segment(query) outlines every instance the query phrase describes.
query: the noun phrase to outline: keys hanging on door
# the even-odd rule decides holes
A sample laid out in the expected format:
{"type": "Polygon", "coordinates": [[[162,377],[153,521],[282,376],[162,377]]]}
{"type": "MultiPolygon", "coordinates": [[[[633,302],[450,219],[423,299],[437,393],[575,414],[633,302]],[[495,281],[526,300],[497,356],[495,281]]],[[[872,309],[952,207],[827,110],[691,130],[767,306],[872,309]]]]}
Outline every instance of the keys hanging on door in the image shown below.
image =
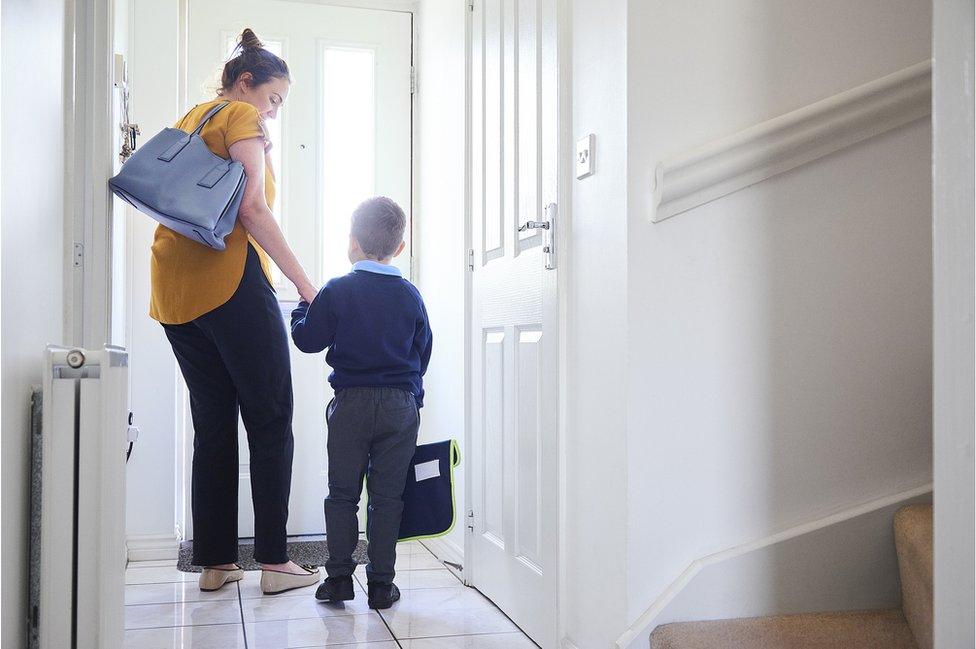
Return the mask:
{"type": "Polygon", "coordinates": [[[524,232],[529,230],[540,229],[544,231],[544,240],[543,251],[545,262],[545,267],[548,271],[556,269],[555,244],[555,224],[557,211],[557,207],[556,203],[549,203],[545,209],[545,220],[541,221],[528,221],[518,228],[518,232],[524,232]]]}
{"type": "Polygon", "coordinates": [[[114,85],[120,90],[121,110],[121,118],[120,129],[122,133],[122,145],[119,157],[121,163],[125,163],[137,146],[135,137],[141,133],[137,124],[130,122],[129,111],[130,98],[129,93],[127,65],[121,54],[115,54],[115,76],[114,85]]]}

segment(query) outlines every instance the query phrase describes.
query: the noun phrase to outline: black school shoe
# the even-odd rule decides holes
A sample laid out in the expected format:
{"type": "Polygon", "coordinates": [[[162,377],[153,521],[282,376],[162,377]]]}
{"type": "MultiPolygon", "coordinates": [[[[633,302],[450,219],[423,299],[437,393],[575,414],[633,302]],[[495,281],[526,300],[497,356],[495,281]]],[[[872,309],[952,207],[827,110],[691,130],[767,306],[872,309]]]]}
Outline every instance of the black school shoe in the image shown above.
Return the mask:
{"type": "Polygon", "coordinates": [[[346,576],[344,577],[327,577],[319,586],[315,594],[315,598],[320,601],[335,602],[354,600],[354,593],[353,580],[352,576],[346,576]]]}
{"type": "Polygon", "coordinates": [[[368,583],[368,606],[372,609],[388,609],[394,603],[400,599],[400,592],[396,584],[368,583]]]}

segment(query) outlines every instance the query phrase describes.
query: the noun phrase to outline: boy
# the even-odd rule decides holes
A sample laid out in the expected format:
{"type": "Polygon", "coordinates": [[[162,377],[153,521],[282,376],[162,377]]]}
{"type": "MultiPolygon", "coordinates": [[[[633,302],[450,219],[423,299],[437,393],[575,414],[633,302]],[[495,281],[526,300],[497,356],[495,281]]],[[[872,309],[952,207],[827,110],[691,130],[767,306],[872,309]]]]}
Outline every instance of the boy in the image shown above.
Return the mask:
{"type": "Polygon", "coordinates": [[[368,605],[375,610],[389,608],[401,595],[393,583],[396,545],[403,505],[401,498],[415,448],[424,393],[422,379],[430,358],[432,340],[426,310],[419,292],[389,262],[404,249],[405,214],[395,202],[382,196],[362,202],[353,213],[349,250],[352,272],[329,281],[310,304],[302,301],[292,314],[292,339],[302,352],[315,353],[329,347],[326,359],[333,371],[329,378],[336,395],[327,408],[329,475],[329,494],[325,501],[327,541],[330,557],[325,565],[328,576],[314,595],[320,600],[335,602],[354,599],[352,576],[356,565],[351,556],[358,539],[358,506],[364,474],[368,492],[368,605]]]}

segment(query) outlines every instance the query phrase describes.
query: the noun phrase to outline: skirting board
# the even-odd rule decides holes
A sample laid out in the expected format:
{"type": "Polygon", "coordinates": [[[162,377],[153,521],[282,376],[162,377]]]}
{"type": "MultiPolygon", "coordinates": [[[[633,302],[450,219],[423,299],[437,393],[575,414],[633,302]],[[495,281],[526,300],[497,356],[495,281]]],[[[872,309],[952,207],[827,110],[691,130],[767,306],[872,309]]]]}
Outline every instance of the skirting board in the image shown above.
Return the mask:
{"type": "Polygon", "coordinates": [[[652,222],[659,222],[857,143],[907,124],[931,114],[931,61],[924,61],[894,73],[846,91],[660,162],[655,169],[652,222]]]}
{"type": "Polygon", "coordinates": [[[144,561],[167,560],[171,559],[175,562],[178,557],[180,539],[173,533],[172,535],[147,535],[127,536],[126,541],[127,558],[129,562],[144,561]]]}
{"type": "Polygon", "coordinates": [[[729,549],[694,561],[616,642],[618,649],[647,648],[653,628],[668,622],[708,619],[721,619],[795,613],[896,607],[900,605],[899,579],[892,529],[893,513],[903,505],[931,500],[932,485],[929,484],[860,505],[747,544],[729,549]]]}

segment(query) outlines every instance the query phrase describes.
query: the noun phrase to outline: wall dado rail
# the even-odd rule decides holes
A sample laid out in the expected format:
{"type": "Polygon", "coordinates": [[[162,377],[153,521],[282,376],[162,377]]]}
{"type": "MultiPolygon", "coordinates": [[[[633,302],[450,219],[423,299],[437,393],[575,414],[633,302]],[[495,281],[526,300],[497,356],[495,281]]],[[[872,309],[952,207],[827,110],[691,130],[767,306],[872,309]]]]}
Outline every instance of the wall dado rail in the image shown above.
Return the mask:
{"type": "Polygon", "coordinates": [[[659,222],[849,146],[931,114],[931,61],[927,60],[791,112],[660,162],[655,169],[653,222],[659,222]]]}

